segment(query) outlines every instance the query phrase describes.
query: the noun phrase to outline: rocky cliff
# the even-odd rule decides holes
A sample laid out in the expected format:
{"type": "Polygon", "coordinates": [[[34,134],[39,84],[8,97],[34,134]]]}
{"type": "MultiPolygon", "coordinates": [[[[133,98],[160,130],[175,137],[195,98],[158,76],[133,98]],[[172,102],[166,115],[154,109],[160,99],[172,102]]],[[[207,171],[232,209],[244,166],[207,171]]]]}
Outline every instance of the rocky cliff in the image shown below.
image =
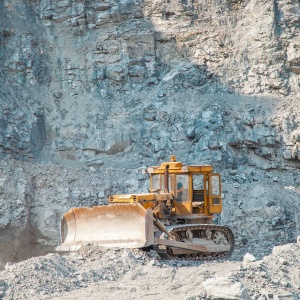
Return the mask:
{"type": "Polygon", "coordinates": [[[298,1],[256,0],[182,1],[116,0],[99,1],[65,0],[41,0],[11,1],[5,0],[0,3],[0,218],[2,260],[0,264],[53,249],[59,242],[59,227],[61,214],[72,206],[103,204],[110,193],[146,191],[148,182],[137,170],[142,166],[156,164],[174,154],[184,163],[211,163],[223,176],[224,211],[217,221],[228,224],[233,230],[237,241],[237,256],[249,251],[259,257],[269,253],[274,245],[295,241],[299,231],[299,190],[300,127],[299,106],[300,43],[299,34],[300,7],[298,1]]]}

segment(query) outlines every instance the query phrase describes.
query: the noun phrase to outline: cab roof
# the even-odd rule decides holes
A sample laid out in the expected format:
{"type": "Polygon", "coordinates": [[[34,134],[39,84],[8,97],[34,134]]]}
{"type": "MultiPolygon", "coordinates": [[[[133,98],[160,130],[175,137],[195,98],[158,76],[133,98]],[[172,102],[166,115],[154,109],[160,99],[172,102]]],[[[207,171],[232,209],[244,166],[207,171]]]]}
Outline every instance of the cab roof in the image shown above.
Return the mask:
{"type": "Polygon", "coordinates": [[[172,155],[170,161],[168,162],[163,162],[160,166],[156,166],[148,167],[147,169],[147,173],[152,174],[162,174],[164,173],[166,168],[168,168],[169,173],[208,173],[213,172],[213,167],[210,165],[184,165],[180,162],[176,162],[176,156],[172,155]]]}

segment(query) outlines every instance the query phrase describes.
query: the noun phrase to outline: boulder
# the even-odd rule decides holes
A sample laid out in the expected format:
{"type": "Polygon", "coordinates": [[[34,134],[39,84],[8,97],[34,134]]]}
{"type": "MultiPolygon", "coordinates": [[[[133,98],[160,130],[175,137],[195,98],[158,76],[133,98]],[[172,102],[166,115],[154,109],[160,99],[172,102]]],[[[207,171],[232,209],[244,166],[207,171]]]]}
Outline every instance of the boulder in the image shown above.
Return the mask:
{"type": "Polygon", "coordinates": [[[202,284],[208,296],[213,300],[228,300],[230,299],[235,300],[241,299],[246,300],[250,299],[250,297],[246,288],[239,282],[227,277],[214,277],[216,278],[212,278],[205,280],[207,281],[202,282],[202,284]]]}

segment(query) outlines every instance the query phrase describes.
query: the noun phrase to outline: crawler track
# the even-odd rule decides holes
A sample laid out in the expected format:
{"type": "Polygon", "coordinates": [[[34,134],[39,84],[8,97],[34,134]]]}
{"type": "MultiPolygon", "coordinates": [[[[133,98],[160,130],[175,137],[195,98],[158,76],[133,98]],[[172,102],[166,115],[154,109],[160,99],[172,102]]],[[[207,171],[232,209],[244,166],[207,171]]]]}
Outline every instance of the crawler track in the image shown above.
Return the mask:
{"type": "Polygon", "coordinates": [[[167,246],[160,245],[156,245],[154,248],[161,257],[163,259],[183,259],[200,261],[203,260],[214,260],[221,259],[229,257],[232,253],[234,248],[234,237],[231,229],[225,226],[216,225],[208,224],[190,224],[186,225],[181,225],[168,227],[168,231],[178,240],[183,241],[192,233],[193,237],[196,238],[211,240],[216,244],[229,244],[230,246],[229,251],[217,252],[211,252],[207,253],[203,252],[196,252],[177,255],[172,252],[172,248],[167,246]]]}

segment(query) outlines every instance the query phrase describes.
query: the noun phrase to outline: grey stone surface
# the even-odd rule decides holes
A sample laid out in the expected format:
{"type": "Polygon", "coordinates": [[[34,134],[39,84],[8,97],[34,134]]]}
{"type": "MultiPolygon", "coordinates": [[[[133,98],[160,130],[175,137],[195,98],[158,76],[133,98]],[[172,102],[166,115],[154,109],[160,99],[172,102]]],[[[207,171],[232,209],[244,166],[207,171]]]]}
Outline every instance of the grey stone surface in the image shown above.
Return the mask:
{"type": "Polygon", "coordinates": [[[212,278],[205,280],[207,281],[202,282],[202,284],[208,297],[212,299],[227,300],[231,299],[234,300],[242,299],[245,300],[249,300],[251,299],[247,291],[247,290],[241,283],[226,277],[214,277],[216,278],[212,278]]]}
{"type": "Polygon", "coordinates": [[[273,246],[295,241],[299,233],[299,161],[300,157],[299,78],[299,4],[288,1],[249,0],[245,1],[189,1],[171,2],[130,0],[118,1],[49,1],[4,1],[0,2],[0,231],[1,269],[9,261],[15,261],[52,250],[59,242],[59,227],[61,215],[71,207],[105,204],[109,193],[147,192],[147,178],[136,171],[141,167],[158,164],[173,154],[183,163],[212,164],[217,172],[222,172],[223,188],[223,213],[214,220],[232,227],[236,240],[234,258],[241,259],[248,251],[258,259],[272,252],[273,246]]]}
{"type": "Polygon", "coordinates": [[[168,300],[175,299],[193,300],[228,299],[262,299],[266,300],[277,299],[299,299],[299,244],[292,243],[280,247],[276,247],[272,253],[261,260],[250,262],[244,267],[239,261],[200,262],[189,260],[171,261],[164,261],[159,259],[153,250],[149,253],[138,249],[109,249],[90,245],[82,247],[78,252],[63,255],[53,254],[37,257],[33,257],[25,261],[7,264],[6,270],[0,271],[1,282],[0,289],[4,287],[2,299],[29,299],[33,300],[50,299],[54,300],[71,299],[101,299],[120,298],[124,299],[141,298],[151,299],[160,298],[168,300]],[[283,258],[287,264],[281,264],[283,258]]]}

